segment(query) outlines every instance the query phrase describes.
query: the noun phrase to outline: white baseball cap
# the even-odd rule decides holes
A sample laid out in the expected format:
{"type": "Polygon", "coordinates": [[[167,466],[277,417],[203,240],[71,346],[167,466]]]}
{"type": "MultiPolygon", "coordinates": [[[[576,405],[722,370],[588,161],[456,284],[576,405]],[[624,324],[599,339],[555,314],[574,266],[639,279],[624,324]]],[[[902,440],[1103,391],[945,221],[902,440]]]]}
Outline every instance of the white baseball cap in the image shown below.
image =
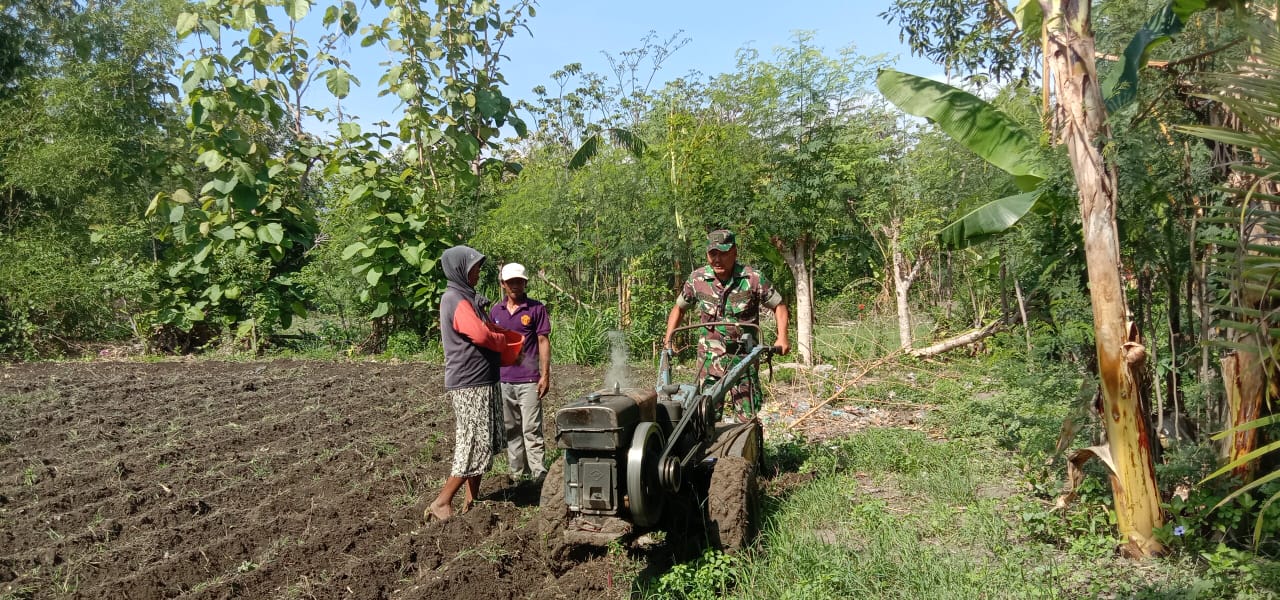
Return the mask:
{"type": "Polygon", "coordinates": [[[511,279],[522,279],[527,280],[526,271],[525,267],[523,265],[516,263],[508,263],[501,268],[500,273],[500,280],[505,282],[511,279]]]}

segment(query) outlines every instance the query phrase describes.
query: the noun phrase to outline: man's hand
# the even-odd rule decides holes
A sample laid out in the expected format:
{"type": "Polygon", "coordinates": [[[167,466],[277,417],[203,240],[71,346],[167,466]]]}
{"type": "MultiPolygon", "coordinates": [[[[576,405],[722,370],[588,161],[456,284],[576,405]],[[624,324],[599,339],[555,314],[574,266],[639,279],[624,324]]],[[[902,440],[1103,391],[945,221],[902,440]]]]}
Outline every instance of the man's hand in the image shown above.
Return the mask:
{"type": "Polygon", "coordinates": [[[778,335],[775,342],[776,346],[780,347],[780,355],[787,355],[790,351],[789,332],[788,328],[789,324],[789,310],[785,304],[778,304],[774,309],[774,314],[776,321],[778,335]]]}
{"type": "Polygon", "coordinates": [[[663,342],[663,349],[672,348],[672,338],[674,331],[677,327],[683,315],[684,310],[677,303],[671,310],[668,316],[663,342]]]}
{"type": "Polygon", "coordinates": [[[543,399],[549,391],[550,383],[549,376],[543,376],[539,378],[537,386],[537,395],[539,400],[543,399]]]}

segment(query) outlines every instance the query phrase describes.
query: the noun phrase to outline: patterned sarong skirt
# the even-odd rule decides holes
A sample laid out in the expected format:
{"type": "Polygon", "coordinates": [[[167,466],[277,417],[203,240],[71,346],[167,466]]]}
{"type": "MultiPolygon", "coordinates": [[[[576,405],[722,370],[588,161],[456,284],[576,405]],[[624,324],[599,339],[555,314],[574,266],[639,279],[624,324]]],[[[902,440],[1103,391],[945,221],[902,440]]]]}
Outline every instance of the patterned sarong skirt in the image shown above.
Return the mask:
{"type": "Polygon", "coordinates": [[[468,477],[482,475],[491,468],[493,457],[505,447],[500,389],[497,383],[490,385],[456,389],[447,391],[455,412],[455,446],[451,475],[457,477],[468,477]]]}

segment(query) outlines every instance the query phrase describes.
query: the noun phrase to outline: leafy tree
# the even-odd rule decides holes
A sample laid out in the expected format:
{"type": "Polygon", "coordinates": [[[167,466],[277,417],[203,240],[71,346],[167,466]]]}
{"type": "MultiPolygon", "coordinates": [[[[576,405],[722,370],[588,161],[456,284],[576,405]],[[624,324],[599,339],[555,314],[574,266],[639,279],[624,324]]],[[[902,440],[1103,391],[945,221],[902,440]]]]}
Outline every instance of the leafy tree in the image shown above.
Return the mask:
{"type": "Polygon", "coordinates": [[[176,42],[170,28],[181,4],[162,0],[134,0],[110,3],[17,3],[0,10],[0,120],[9,125],[0,132],[0,238],[5,239],[9,275],[25,273],[42,281],[8,280],[0,288],[0,320],[27,324],[8,331],[25,332],[7,342],[37,355],[56,346],[66,350],[82,338],[116,338],[129,332],[123,321],[139,308],[143,286],[134,275],[147,272],[153,251],[147,224],[140,219],[147,195],[167,176],[168,159],[178,147],[171,134],[179,122],[172,103],[175,93],[169,66],[176,55],[176,42]],[[50,294],[33,293],[41,289],[64,290],[50,294]],[[141,285],[115,285],[128,279],[141,285]]]}
{"type": "Polygon", "coordinates": [[[363,28],[362,45],[384,44],[403,60],[390,62],[380,85],[406,102],[403,120],[395,133],[367,133],[352,122],[338,122],[338,139],[328,142],[304,130],[305,116],[325,121],[330,111],[305,104],[313,82],[322,80],[330,96],[341,101],[357,83],[333,48],[360,31],[359,12],[349,1],[319,11],[323,25],[332,31],[319,39],[317,53],[297,35],[298,23],[313,13],[307,0],[285,0],[274,14],[269,6],[234,3],[211,5],[178,18],[179,34],[200,33],[215,42],[214,50],[189,62],[184,78],[197,167],[193,183],[202,185],[198,198],[184,188],[157,197],[149,212],[163,216],[163,236],[172,241],[167,272],[175,281],[165,287],[156,319],[185,331],[214,314],[223,322],[238,323],[240,335],[289,326],[293,316],[304,314],[309,291],[293,280],[315,238],[314,202],[323,194],[314,183],[322,178],[346,184],[345,201],[368,208],[363,226],[341,254],[363,280],[360,300],[372,309],[374,349],[397,327],[425,330],[443,281],[434,259],[450,242],[449,212],[458,202],[476,200],[482,177],[502,173],[506,163],[490,156],[500,128],[510,122],[520,134],[524,127],[499,87],[503,81],[497,69],[502,45],[523,21],[528,2],[504,12],[495,2],[438,2],[432,11],[418,2],[391,2],[384,18],[363,28]],[[224,286],[224,252],[258,266],[258,279],[234,278],[229,287],[224,286]],[[224,35],[242,35],[241,50],[230,57],[216,52],[224,35]]]}
{"type": "Polygon", "coordinates": [[[169,78],[169,63],[176,55],[176,42],[168,29],[179,3],[157,0],[132,0],[120,3],[92,4],[82,9],[71,3],[36,3],[12,7],[0,21],[15,37],[4,35],[9,74],[0,97],[0,119],[9,125],[0,134],[0,226],[10,229],[41,218],[70,219],[79,227],[95,222],[115,222],[137,214],[144,202],[141,190],[157,180],[169,148],[166,128],[174,124],[171,102],[177,93],[169,78]]]}
{"type": "Polygon", "coordinates": [[[738,116],[765,149],[755,197],[746,213],[756,234],[771,242],[789,267],[795,284],[798,349],[804,362],[812,362],[813,261],[819,241],[849,227],[843,207],[850,199],[877,191],[858,188],[858,181],[849,177],[853,172],[839,168],[880,154],[886,136],[851,132],[858,127],[873,129],[884,124],[883,113],[867,89],[880,59],[857,56],[850,48],[831,58],[812,45],[812,35],[804,32],[796,34],[794,46],[777,49],[774,61],[763,60],[751,49],[740,52],[738,70],[720,80],[722,109],[738,116]]]}
{"type": "Polygon", "coordinates": [[[368,204],[369,212],[360,237],[345,248],[342,255],[353,262],[353,273],[364,276],[366,285],[359,296],[374,307],[369,316],[375,321],[374,344],[379,346],[387,333],[401,326],[424,332],[445,282],[435,262],[441,252],[457,238],[449,220],[469,205],[481,204],[484,178],[519,172],[520,166],[498,158],[500,129],[509,124],[522,136],[527,128],[500,87],[505,83],[500,71],[502,46],[535,13],[530,2],[522,1],[505,10],[497,2],[437,2],[433,10],[416,1],[394,1],[386,18],[365,28],[362,45],[384,44],[398,60],[388,61],[380,94],[394,94],[404,101],[404,115],[398,125],[398,138],[405,146],[400,160],[390,161],[383,151],[394,146],[393,139],[365,134],[351,126],[341,129],[344,139],[356,143],[330,171],[348,175],[363,173],[364,181],[354,181],[347,199],[368,204]]]}
{"type": "Polygon", "coordinates": [[[686,165],[681,159],[672,159],[670,128],[664,121],[701,101],[700,92],[661,92],[651,97],[649,87],[665,59],[684,43],[677,35],[662,41],[650,33],[639,47],[611,57],[612,76],[581,71],[580,65],[569,65],[553,74],[554,87],[536,89],[537,98],[528,106],[539,122],[519,156],[524,168],[520,178],[503,184],[500,205],[490,212],[477,240],[500,257],[530,264],[561,301],[597,309],[616,301],[616,326],[628,329],[636,349],[649,348],[657,335],[673,281],[684,278],[679,265],[688,255],[685,232],[690,228],[680,215],[688,196],[672,192],[671,182],[686,165]],[[655,282],[644,273],[666,273],[674,261],[676,273],[655,282]],[[622,143],[604,144],[606,138],[622,143]]]}
{"type": "Polygon", "coordinates": [[[1009,8],[1008,3],[985,0],[896,0],[881,16],[889,22],[899,24],[900,40],[907,41],[913,52],[944,66],[948,75],[968,75],[981,81],[989,77],[998,81],[1018,80],[1027,83],[1036,71],[1036,41],[1020,34],[1015,13],[1022,14],[1035,3],[1024,0],[1014,9],[1009,8]]]}
{"type": "Polygon", "coordinates": [[[246,336],[255,350],[263,334],[290,325],[293,317],[306,314],[307,292],[291,278],[302,266],[305,249],[312,247],[316,226],[307,183],[313,169],[326,153],[326,146],[301,132],[299,116],[305,109],[290,103],[307,84],[310,56],[306,44],[296,39],[296,24],[311,10],[308,1],[287,2],[282,20],[291,26],[282,31],[273,23],[266,6],[206,5],[198,12],[183,12],[177,20],[179,37],[200,33],[219,43],[225,31],[243,33],[245,41],[240,51],[229,57],[214,51],[187,61],[182,80],[189,112],[191,171],[182,170],[195,194],[186,187],[156,195],[146,213],[159,217],[161,239],[169,243],[165,261],[166,282],[157,293],[153,318],[160,331],[177,332],[183,349],[228,325],[236,325],[236,335],[246,336]]]}
{"type": "MultiPolygon", "coordinates": [[[[704,234],[742,217],[743,208],[757,195],[756,187],[766,159],[765,148],[746,121],[735,112],[731,90],[714,84],[710,85],[679,79],[659,91],[648,127],[654,142],[649,174],[653,180],[663,182],[663,192],[658,201],[666,206],[666,213],[653,216],[667,224],[674,235],[668,235],[669,252],[673,260],[672,283],[677,286],[682,284],[691,267],[705,262],[705,250],[701,244],[704,234]]],[[[747,246],[750,254],[770,256],[777,253],[764,237],[747,246]]]]}
{"type": "MultiPolygon", "coordinates": [[[[884,259],[886,282],[892,285],[897,305],[901,348],[908,351],[916,350],[911,331],[909,293],[917,278],[924,279],[926,267],[933,263],[931,255],[943,251],[937,233],[944,223],[946,217],[962,207],[984,204],[992,197],[1015,189],[1012,178],[959,147],[957,143],[933,126],[913,134],[901,160],[896,162],[886,196],[858,207],[858,216],[875,235],[884,259]]],[[[971,326],[986,329],[1001,321],[983,319],[984,309],[974,305],[969,312],[974,318],[971,326]]],[[[936,302],[951,306],[948,297],[951,293],[935,281],[934,293],[930,295],[936,302]]],[[[971,275],[977,279],[981,270],[975,268],[971,275]]],[[[994,259],[970,257],[977,261],[994,259]]]]}

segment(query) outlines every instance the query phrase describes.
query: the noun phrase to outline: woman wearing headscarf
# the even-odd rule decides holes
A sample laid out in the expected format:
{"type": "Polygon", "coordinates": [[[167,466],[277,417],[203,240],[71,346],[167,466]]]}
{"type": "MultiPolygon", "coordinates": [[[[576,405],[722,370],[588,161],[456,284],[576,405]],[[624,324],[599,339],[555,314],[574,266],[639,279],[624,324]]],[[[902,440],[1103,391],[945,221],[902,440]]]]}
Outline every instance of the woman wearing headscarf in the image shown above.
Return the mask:
{"type": "Polygon", "coordinates": [[[468,246],[456,246],[446,250],[441,257],[441,265],[447,280],[447,288],[441,300],[440,326],[445,358],[445,388],[455,410],[455,451],[450,475],[440,493],[426,510],[424,515],[427,520],[445,520],[453,515],[452,501],[458,490],[466,485],[463,513],[470,508],[478,494],[482,475],[491,467],[493,456],[505,446],[499,384],[501,350],[506,342],[502,330],[485,319],[488,301],[476,293],[475,286],[486,257],[468,246]]]}

